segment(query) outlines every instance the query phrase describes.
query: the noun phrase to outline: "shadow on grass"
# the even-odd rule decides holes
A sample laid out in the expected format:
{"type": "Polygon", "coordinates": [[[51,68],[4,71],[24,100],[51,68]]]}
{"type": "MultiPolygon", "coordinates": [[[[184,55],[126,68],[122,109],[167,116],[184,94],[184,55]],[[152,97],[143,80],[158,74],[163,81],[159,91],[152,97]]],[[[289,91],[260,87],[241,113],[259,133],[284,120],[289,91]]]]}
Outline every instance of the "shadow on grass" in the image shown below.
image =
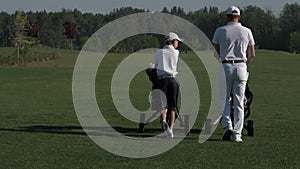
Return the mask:
{"type": "MultiPolygon", "coordinates": [[[[87,135],[87,134],[83,129],[83,127],[79,126],[59,126],[39,125],[35,125],[33,126],[22,127],[16,128],[10,128],[12,129],[6,128],[0,128],[0,131],[22,132],[37,133],[48,133],[52,134],[73,135],[87,135]]],[[[136,137],[143,135],[142,133],[138,133],[138,128],[129,128],[117,126],[118,127],[113,127],[113,129],[120,133],[121,133],[128,136],[138,136],[136,137]]],[[[111,131],[109,127],[84,127],[87,129],[95,132],[89,132],[89,134],[98,133],[97,131],[103,131],[107,134],[111,131]]],[[[149,128],[146,135],[151,135],[155,136],[157,134],[161,132],[161,129],[149,128]]]]}
{"type": "Polygon", "coordinates": [[[21,132],[38,133],[44,133],[57,134],[61,134],[78,135],[86,135],[81,126],[57,126],[37,125],[33,125],[35,126],[22,127],[14,129],[0,129],[0,131],[4,131],[21,132]],[[76,130],[81,130],[83,131],[74,131],[76,130]]]}
{"type": "MultiPolygon", "coordinates": [[[[10,129],[8,128],[0,128],[0,131],[18,132],[33,133],[47,133],[51,134],[68,135],[82,135],[86,136],[87,134],[83,129],[81,126],[59,126],[39,125],[36,125],[32,126],[22,127],[10,129]]],[[[117,127],[113,127],[116,131],[130,137],[153,137],[162,133],[162,129],[160,128],[147,128],[145,129],[145,133],[138,133],[138,128],[134,128],[115,126],[117,127]]],[[[100,135],[115,136],[117,135],[112,133],[114,132],[111,132],[111,128],[107,127],[86,127],[86,129],[90,130],[89,135],[100,135]]],[[[191,129],[189,134],[193,134],[197,135],[200,134],[201,130],[199,129],[191,129]]],[[[198,139],[198,137],[190,137],[188,136],[184,138],[187,139],[198,139]]],[[[211,141],[217,141],[215,140],[208,140],[211,141]]],[[[178,131],[176,132],[180,132],[182,131],[178,131]]]]}

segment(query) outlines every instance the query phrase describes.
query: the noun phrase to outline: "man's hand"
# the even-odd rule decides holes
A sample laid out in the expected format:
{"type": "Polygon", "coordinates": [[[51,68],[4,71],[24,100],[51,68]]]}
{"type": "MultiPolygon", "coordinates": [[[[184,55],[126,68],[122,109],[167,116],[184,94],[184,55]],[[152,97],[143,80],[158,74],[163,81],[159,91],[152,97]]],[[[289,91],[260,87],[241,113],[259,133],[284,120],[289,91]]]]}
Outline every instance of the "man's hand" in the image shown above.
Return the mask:
{"type": "Polygon", "coordinates": [[[248,64],[252,61],[255,56],[255,49],[254,45],[250,45],[249,47],[248,45],[247,54],[247,59],[246,63],[248,64]]]}

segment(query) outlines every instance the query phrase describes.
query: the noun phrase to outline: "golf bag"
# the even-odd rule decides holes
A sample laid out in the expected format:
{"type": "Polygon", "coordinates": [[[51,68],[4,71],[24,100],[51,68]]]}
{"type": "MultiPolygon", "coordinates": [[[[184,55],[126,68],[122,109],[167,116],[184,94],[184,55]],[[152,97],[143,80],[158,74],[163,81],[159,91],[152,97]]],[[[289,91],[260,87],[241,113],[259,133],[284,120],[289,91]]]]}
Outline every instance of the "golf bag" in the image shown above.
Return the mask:
{"type": "MultiPolygon", "coordinates": [[[[161,114],[161,110],[162,109],[157,108],[161,106],[156,100],[155,102],[155,98],[158,98],[154,96],[153,95],[158,94],[154,92],[152,95],[152,110],[156,111],[153,115],[146,120],[145,118],[145,114],[143,113],[141,114],[139,128],[139,133],[144,133],[144,127],[148,124],[148,120],[149,121],[155,117],[156,115],[161,114]]],[[[180,116],[178,107],[176,107],[175,114],[175,120],[178,119],[180,123],[180,126],[185,128],[185,134],[188,135],[189,135],[189,129],[190,131],[189,125],[190,127],[189,120],[189,116],[187,115],[184,116],[184,121],[180,116]]],[[[148,77],[152,84],[152,90],[158,89],[158,79],[157,72],[155,68],[147,68],[146,71],[146,75],[147,73],[148,77]]],[[[170,113],[171,113],[168,109],[166,121],[168,122],[170,118],[170,113]]],[[[160,123],[162,120],[161,115],[160,116],[160,123]]]]}

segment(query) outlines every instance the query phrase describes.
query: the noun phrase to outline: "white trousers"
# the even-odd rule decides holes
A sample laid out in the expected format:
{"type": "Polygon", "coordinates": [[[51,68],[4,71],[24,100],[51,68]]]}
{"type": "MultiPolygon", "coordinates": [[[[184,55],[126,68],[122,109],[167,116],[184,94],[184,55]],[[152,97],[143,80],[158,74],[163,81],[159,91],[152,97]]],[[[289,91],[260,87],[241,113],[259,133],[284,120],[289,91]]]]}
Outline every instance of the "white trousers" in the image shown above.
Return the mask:
{"type": "Polygon", "coordinates": [[[225,106],[222,115],[222,119],[221,123],[223,128],[226,129],[232,130],[236,137],[241,137],[244,123],[244,96],[246,85],[247,80],[248,78],[247,67],[246,63],[223,63],[224,73],[225,71],[226,83],[227,87],[226,92],[225,106]],[[234,108],[233,115],[233,122],[232,124],[231,115],[231,101],[233,98],[233,104],[234,108]]]}

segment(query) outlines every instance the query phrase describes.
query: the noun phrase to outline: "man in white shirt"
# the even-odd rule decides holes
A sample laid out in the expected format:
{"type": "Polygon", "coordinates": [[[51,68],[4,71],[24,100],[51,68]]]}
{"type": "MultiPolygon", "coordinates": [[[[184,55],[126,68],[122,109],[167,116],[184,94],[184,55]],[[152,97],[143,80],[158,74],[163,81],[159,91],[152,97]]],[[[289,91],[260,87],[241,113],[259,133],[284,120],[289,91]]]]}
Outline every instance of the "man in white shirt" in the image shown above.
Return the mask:
{"type": "Polygon", "coordinates": [[[175,111],[177,107],[177,101],[178,97],[179,85],[175,78],[178,73],[177,70],[177,66],[179,55],[179,51],[177,50],[178,44],[181,40],[178,35],[170,31],[166,37],[166,45],[161,49],[157,50],[155,57],[155,67],[157,70],[157,75],[158,79],[157,84],[157,88],[161,90],[161,93],[157,99],[160,101],[161,108],[162,127],[167,137],[171,139],[174,137],[173,131],[173,127],[175,119],[175,111]],[[167,117],[168,109],[170,113],[170,117],[167,123],[167,117]]]}
{"type": "Polygon", "coordinates": [[[223,141],[227,141],[231,140],[231,135],[233,135],[233,141],[238,142],[242,142],[242,132],[244,120],[244,95],[246,86],[247,78],[248,80],[247,64],[251,62],[255,55],[254,40],[251,30],[243,26],[239,22],[240,18],[240,11],[236,6],[232,6],[227,9],[226,13],[228,22],[227,25],[220,27],[216,30],[212,41],[219,56],[222,62],[226,78],[226,86],[227,84],[225,107],[222,116],[222,120],[221,122],[222,126],[225,130],[223,137],[223,141]],[[230,114],[231,110],[231,99],[233,99],[234,110],[233,125],[230,114]]]}

